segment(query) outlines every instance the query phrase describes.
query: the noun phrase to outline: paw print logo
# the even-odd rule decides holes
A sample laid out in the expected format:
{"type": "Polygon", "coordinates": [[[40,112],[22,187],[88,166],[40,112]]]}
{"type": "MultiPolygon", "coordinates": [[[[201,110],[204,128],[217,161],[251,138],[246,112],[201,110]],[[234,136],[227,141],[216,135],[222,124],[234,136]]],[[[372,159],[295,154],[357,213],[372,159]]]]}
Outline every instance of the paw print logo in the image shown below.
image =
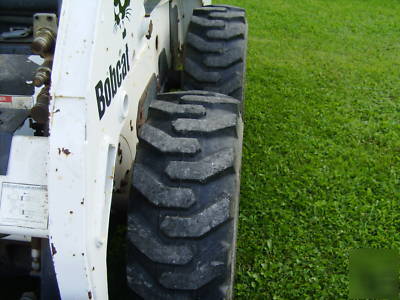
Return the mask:
{"type": "Polygon", "coordinates": [[[130,21],[129,17],[131,14],[132,9],[129,7],[130,5],[131,0],[114,0],[114,15],[115,21],[114,28],[116,31],[119,27],[119,29],[123,29],[122,36],[124,39],[126,36],[126,21],[130,21]]]}

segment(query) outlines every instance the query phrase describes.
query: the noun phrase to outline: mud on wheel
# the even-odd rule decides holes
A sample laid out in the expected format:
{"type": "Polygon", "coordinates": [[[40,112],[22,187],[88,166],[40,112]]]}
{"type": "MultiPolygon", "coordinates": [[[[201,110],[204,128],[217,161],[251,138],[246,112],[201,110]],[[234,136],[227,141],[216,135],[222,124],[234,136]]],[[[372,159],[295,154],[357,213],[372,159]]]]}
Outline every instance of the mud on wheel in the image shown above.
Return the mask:
{"type": "Polygon", "coordinates": [[[189,91],[162,94],[152,101],[147,122],[139,130],[139,142],[133,170],[133,186],[129,205],[127,243],[128,251],[127,280],[129,288],[135,294],[147,299],[229,299],[232,295],[235,253],[236,228],[239,198],[239,177],[242,141],[242,121],[240,113],[240,102],[236,99],[220,94],[198,91],[189,91]]]}
{"type": "Polygon", "coordinates": [[[183,86],[184,90],[206,90],[226,94],[243,101],[247,40],[247,24],[244,9],[231,6],[212,5],[199,8],[194,10],[189,26],[185,44],[184,61],[183,86]]]}

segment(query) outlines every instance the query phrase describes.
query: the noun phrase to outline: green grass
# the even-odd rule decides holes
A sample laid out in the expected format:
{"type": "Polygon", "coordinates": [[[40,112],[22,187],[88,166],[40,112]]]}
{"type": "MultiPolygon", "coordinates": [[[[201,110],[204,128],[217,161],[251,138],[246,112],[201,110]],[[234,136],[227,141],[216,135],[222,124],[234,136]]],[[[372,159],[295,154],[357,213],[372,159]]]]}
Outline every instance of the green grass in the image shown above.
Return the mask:
{"type": "Polygon", "coordinates": [[[357,248],[385,248],[398,249],[400,245],[400,212],[399,208],[400,182],[400,4],[398,0],[220,0],[228,4],[246,7],[250,26],[244,148],[236,287],[236,298],[241,299],[342,299],[348,296],[348,259],[350,250],[357,248]]]}

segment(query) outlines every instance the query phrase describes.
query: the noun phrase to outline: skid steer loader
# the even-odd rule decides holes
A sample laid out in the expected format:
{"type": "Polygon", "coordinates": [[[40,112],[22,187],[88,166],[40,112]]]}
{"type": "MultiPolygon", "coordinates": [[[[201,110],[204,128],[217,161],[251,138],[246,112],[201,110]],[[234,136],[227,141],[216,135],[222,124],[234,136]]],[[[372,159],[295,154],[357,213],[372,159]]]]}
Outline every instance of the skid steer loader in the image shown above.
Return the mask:
{"type": "Polygon", "coordinates": [[[244,10],[236,7],[212,4],[207,0],[0,0],[0,269],[1,299],[232,299],[238,212],[243,125],[242,120],[246,53],[247,25],[244,10]]]}

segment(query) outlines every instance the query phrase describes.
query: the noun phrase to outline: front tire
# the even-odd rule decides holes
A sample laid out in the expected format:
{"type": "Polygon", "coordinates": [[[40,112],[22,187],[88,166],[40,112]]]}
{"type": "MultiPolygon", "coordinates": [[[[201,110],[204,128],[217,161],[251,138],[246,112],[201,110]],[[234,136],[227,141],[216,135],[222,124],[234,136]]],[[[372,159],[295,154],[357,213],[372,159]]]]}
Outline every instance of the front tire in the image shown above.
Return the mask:
{"type": "Polygon", "coordinates": [[[232,297],[235,256],[235,246],[239,199],[241,151],[243,131],[239,100],[223,95],[209,92],[195,91],[161,94],[150,105],[148,121],[139,129],[139,142],[133,170],[133,187],[129,203],[127,242],[128,252],[127,277],[128,287],[137,295],[147,299],[228,299],[232,297]]]}

